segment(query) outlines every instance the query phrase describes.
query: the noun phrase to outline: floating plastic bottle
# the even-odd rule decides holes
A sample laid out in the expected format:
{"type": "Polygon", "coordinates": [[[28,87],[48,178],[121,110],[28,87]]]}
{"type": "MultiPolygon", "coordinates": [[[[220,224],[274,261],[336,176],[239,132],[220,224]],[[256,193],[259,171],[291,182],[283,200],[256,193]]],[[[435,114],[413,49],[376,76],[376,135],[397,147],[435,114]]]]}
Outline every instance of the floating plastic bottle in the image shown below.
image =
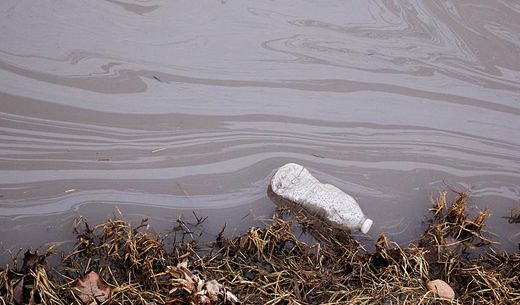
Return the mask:
{"type": "Polygon", "coordinates": [[[271,183],[271,189],[273,193],[303,208],[309,212],[323,218],[335,225],[342,228],[348,228],[352,230],[359,230],[366,234],[370,229],[373,223],[371,219],[366,218],[358,204],[354,198],[333,185],[320,183],[316,178],[311,175],[307,169],[300,165],[293,163],[288,163],[278,169],[272,178],[271,183]]]}

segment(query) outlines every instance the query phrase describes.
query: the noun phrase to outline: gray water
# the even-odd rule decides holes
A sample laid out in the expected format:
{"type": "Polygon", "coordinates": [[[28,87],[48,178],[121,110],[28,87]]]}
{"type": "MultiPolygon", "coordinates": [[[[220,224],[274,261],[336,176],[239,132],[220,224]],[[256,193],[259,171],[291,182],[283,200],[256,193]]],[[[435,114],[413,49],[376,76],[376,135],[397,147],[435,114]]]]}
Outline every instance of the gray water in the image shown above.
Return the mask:
{"type": "Polygon", "coordinates": [[[488,223],[502,249],[515,250],[520,239],[520,225],[506,222],[511,209],[520,205],[520,3],[516,1],[478,0],[436,1],[192,1],[38,1],[2,0],[0,6],[0,253],[4,255],[20,247],[41,246],[50,241],[71,241],[72,219],[82,214],[93,224],[120,212],[128,219],[148,218],[158,233],[170,229],[178,217],[191,218],[192,212],[209,217],[204,228],[212,235],[226,223],[230,236],[270,216],[275,207],[265,192],[274,169],[290,161],[304,165],[321,181],[331,183],[353,195],[374,223],[369,239],[383,232],[404,245],[418,237],[433,197],[447,187],[471,191],[471,212],[488,207],[493,213],[488,223]]]}

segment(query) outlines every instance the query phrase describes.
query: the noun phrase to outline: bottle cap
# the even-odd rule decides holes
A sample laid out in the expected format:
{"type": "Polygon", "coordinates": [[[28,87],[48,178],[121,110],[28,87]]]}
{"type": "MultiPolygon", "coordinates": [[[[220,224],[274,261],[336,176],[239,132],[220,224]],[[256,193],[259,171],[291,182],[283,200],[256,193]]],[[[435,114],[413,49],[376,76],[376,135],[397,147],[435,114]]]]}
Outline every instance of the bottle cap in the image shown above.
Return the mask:
{"type": "Polygon", "coordinates": [[[374,222],[370,219],[366,219],[363,223],[361,227],[361,232],[365,234],[369,231],[373,223],[374,222]]]}

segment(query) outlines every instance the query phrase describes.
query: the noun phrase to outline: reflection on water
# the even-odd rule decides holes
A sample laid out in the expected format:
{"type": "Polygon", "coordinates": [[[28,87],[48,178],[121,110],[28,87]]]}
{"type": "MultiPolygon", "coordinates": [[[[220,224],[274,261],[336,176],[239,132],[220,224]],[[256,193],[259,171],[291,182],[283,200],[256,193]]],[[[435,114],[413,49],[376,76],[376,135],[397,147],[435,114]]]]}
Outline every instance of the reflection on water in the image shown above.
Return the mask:
{"type": "Polygon", "coordinates": [[[515,1],[299,1],[295,2],[247,1],[8,1],[0,3],[0,214],[0,251],[70,236],[70,221],[78,214],[88,215],[92,222],[101,221],[119,208],[126,216],[149,217],[158,231],[169,227],[179,214],[190,215],[192,210],[212,215],[207,232],[215,232],[224,222],[241,229],[253,224],[256,217],[269,216],[274,207],[265,192],[270,177],[277,167],[291,160],[307,166],[320,180],[332,183],[355,196],[375,223],[372,233],[385,232],[403,244],[415,238],[433,195],[447,186],[471,190],[474,207],[490,207],[494,214],[488,223],[505,249],[513,250],[520,239],[518,225],[506,223],[511,208],[520,205],[520,5],[515,1]]]}

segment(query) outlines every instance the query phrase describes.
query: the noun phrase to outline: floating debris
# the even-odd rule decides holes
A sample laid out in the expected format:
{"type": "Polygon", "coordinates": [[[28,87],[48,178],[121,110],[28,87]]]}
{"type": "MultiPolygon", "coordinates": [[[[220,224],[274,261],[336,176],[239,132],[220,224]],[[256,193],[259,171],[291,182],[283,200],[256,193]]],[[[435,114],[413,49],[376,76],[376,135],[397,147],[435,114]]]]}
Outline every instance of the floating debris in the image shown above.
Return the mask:
{"type": "Polygon", "coordinates": [[[220,300],[225,304],[235,305],[240,303],[237,297],[229,290],[215,280],[206,281],[200,276],[188,269],[188,262],[189,252],[179,258],[180,260],[176,267],[168,266],[166,272],[165,272],[156,276],[171,275],[171,289],[168,294],[179,294],[180,296],[177,301],[180,303],[188,301],[189,304],[197,305],[214,304],[220,300]]]}
{"type": "Polygon", "coordinates": [[[322,183],[317,180],[306,168],[298,164],[292,163],[288,163],[278,169],[273,176],[268,190],[281,197],[282,199],[287,200],[296,205],[340,228],[354,230],[358,230],[366,234],[371,228],[373,221],[367,218],[354,198],[333,185],[322,183]]]}
{"type": "Polygon", "coordinates": [[[158,148],[151,151],[151,153],[155,153],[168,149],[165,147],[160,147],[162,148],[158,148]]]}
{"type": "Polygon", "coordinates": [[[504,218],[508,218],[509,223],[520,223],[520,207],[516,207],[511,210],[511,214],[510,217],[506,217],[504,218]]]}

